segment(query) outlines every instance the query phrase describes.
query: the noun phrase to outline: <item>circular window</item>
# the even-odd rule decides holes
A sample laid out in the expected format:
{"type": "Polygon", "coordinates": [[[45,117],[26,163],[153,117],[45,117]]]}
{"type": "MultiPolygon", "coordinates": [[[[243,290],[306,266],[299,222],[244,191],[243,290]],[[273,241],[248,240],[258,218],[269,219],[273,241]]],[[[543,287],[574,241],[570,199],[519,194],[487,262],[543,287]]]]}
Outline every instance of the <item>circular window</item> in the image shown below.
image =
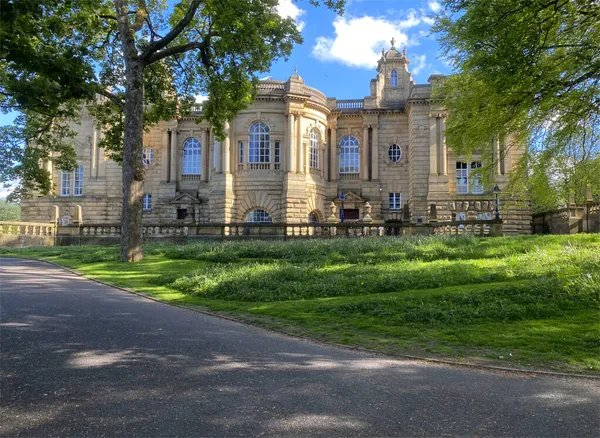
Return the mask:
{"type": "Polygon", "coordinates": [[[401,149],[399,145],[395,144],[394,144],[392,145],[391,145],[388,151],[388,156],[391,162],[396,162],[400,161],[401,155],[401,149]]]}

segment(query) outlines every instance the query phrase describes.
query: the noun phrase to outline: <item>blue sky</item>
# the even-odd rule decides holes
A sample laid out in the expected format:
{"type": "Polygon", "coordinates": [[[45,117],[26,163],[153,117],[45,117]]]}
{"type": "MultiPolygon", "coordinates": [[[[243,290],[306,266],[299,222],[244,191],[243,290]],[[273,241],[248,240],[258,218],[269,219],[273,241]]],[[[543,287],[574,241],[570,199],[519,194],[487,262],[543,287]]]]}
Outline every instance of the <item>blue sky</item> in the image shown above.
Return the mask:
{"type": "MultiPolygon", "coordinates": [[[[396,40],[396,47],[400,49],[407,47],[407,55],[411,61],[409,69],[417,83],[425,83],[430,75],[435,73],[450,74],[450,67],[441,57],[438,44],[430,34],[431,14],[439,10],[440,5],[438,0],[347,0],[345,15],[341,17],[324,7],[315,8],[307,1],[280,0],[279,13],[294,19],[302,32],[304,43],[295,47],[288,61],[281,60],[274,63],[270,72],[266,72],[259,77],[271,76],[276,79],[285,80],[293,73],[295,65],[307,85],[317,88],[328,96],[340,99],[361,98],[369,94],[369,84],[376,74],[375,69],[382,49],[389,50],[392,37],[396,40]]],[[[0,114],[0,125],[10,124],[15,116],[0,114]]]]}
{"type": "Polygon", "coordinates": [[[302,31],[304,43],[295,48],[289,60],[276,62],[268,75],[285,81],[292,73],[295,65],[307,85],[320,89],[328,96],[340,99],[361,98],[369,94],[369,83],[376,75],[375,69],[382,49],[389,50],[392,37],[396,40],[396,47],[400,49],[406,47],[408,57],[411,61],[409,69],[417,83],[426,83],[429,76],[435,73],[449,74],[451,69],[441,56],[438,44],[430,32],[432,22],[431,15],[440,9],[440,1],[432,0],[348,0],[344,16],[340,17],[323,7],[315,8],[305,0],[296,3],[291,0],[280,0],[279,13],[295,19],[302,31]]]}

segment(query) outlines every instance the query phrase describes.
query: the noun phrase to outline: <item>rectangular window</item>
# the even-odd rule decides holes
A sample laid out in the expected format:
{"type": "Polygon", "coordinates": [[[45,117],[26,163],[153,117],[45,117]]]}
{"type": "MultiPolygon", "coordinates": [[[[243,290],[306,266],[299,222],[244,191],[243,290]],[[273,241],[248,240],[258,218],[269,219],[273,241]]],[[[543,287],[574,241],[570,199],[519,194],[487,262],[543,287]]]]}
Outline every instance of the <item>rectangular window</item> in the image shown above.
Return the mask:
{"type": "Polygon", "coordinates": [[[274,162],[276,163],[280,163],[280,143],[278,140],[276,143],[275,141],[274,158],[274,162]]]}
{"type": "Polygon", "coordinates": [[[456,162],[456,190],[457,194],[467,194],[469,189],[468,172],[468,166],[466,162],[456,162]]]}
{"type": "Polygon", "coordinates": [[[243,142],[239,142],[239,164],[243,164],[244,162],[244,147],[243,142]]]}
{"type": "Polygon", "coordinates": [[[74,170],[73,196],[82,196],[83,194],[83,166],[80,166],[74,170]]]}
{"type": "Polygon", "coordinates": [[[400,210],[401,208],[401,193],[389,193],[389,209],[396,210],[400,210]]]}
{"type": "Polygon", "coordinates": [[[471,189],[473,194],[483,194],[483,186],[481,181],[481,177],[480,170],[482,166],[482,163],[478,161],[471,162],[471,181],[472,187],[471,189]]]}
{"type": "Polygon", "coordinates": [[[63,170],[61,173],[61,188],[60,192],[61,196],[70,196],[71,194],[71,172],[63,170]]]}
{"type": "Polygon", "coordinates": [[[319,167],[319,152],[318,143],[311,140],[310,153],[310,167],[314,169],[318,169],[319,167]]]}
{"type": "Polygon", "coordinates": [[[150,194],[144,194],[143,199],[143,210],[145,210],[147,211],[152,209],[152,195],[150,194]]]}

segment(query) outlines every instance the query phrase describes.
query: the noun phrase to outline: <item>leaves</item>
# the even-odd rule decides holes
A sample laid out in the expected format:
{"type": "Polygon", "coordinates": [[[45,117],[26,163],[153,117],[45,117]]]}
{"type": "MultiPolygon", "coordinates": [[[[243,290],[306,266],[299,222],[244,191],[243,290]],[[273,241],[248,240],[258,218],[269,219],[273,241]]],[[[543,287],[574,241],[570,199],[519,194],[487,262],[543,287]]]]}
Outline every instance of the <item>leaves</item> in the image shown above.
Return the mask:
{"type": "MultiPolygon", "coordinates": [[[[123,117],[127,56],[144,58],[144,96],[143,121],[146,129],[162,120],[168,120],[185,113],[197,95],[210,95],[202,116],[213,124],[218,136],[223,137],[223,124],[252,101],[258,74],[269,69],[274,59],[289,56],[294,44],[302,41],[293,20],[279,16],[275,10],[279,0],[181,0],[169,11],[167,0],[124,1],[134,52],[125,54],[119,36],[114,0],[31,0],[1,3],[0,25],[0,107],[3,112],[17,110],[27,115],[27,122],[41,117],[50,122],[49,127],[77,118],[82,107],[87,106],[103,130],[102,144],[115,160],[121,162],[124,138],[123,117]],[[192,17],[189,23],[181,21],[190,12],[192,17]]],[[[34,190],[44,194],[51,190],[49,179],[39,167],[39,160],[49,156],[67,168],[74,166],[73,136],[69,137],[65,129],[57,136],[53,129],[38,131],[21,126],[3,128],[2,161],[11,168],[0,173],[1,182],[22,180],[21,194],[31,194],[34,190]],[[25,143],[36,145],[36,152],[26,152],[25,143]],[[33,178],[33,184],[22,178],[33,178]]],[[[338,12],[342,11],[344,0],[309,0],[312,5],[324,5],[338,12]]]]}
{"type": "MultiPolygon", "coordinates": [[[[600,148],[598,138],[589,137],[590,130],[597,129],[600,112],[600,26],[600,3],[583,0],[445,0],[445,11],[439,15],[434,26],[444,51],[458,72],[445,80],[436,90],[439,96],[443,96],[450,113],[447,129],[447,143],[458,153],[469,154],[483,149],[491,163],[491,154],[488,147],[494,137],[510,133],[508,147],[526,144],[529,150],[524,156],[530,167],[543,166],[551,161],[566,165],[572,178],[579,179],[576,185],[584,184],[590,174],[578,178],[571,152],[576,149],[576,155],[590,161],[597,160],[600,148]]],[[[522,181],[513,181],[513,187],[525,188],[532,172],[522,169],[512,175],[522,181]]],[[[559,190],[553,175],[544,183],[538,174],[530,180],[559,190]]],[[[565,197],[564,192],[559,192],[556,199],[565,197]]]]}

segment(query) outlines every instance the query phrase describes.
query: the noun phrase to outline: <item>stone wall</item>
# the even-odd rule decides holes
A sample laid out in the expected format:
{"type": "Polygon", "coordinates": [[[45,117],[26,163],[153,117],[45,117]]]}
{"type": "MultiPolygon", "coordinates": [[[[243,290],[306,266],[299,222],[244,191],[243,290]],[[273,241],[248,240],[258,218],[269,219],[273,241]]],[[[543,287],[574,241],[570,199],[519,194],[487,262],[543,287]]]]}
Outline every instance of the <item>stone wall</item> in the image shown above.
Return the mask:
{"type": "Polygon", "coordinates": [[[589,233],[600,233],[600,203],[589,202],[584,206],[579,206],[571,205],[565,208],[533,215],[533,230],[535,234],[566,234],[589,233]]]}

